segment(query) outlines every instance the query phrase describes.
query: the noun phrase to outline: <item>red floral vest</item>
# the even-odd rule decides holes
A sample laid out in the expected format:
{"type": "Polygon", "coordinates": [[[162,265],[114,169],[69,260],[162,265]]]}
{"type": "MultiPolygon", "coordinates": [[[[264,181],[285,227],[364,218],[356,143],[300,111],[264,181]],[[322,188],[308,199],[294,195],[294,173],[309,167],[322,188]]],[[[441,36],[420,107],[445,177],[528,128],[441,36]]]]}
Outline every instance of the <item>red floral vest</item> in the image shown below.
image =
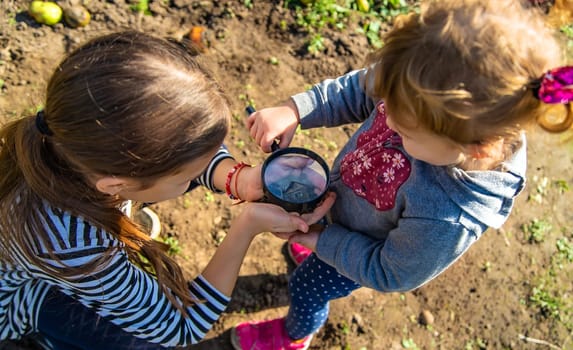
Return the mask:
{"type": "Polygon", "coordinates": [[[379,210],[387,210],[394,207],[396,195],[399,188],[408,178],[411,170],[411,166],[409,161],[402,151],[397,148],[402,142],[401,137],[386,125],[386,113],[383,101],[376,105],[377,114],[371,128],[358,137],[356,149],[345,156],[340,165],[342,181],[354,191],[357,195],[364,198],[379,210]]]}

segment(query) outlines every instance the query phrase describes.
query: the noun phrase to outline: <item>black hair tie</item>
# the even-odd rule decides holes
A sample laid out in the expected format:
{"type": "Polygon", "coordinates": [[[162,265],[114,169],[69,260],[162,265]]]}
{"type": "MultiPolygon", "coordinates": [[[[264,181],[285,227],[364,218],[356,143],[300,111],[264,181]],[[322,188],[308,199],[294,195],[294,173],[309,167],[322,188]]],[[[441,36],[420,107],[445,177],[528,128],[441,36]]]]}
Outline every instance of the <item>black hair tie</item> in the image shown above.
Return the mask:
{"type": "Polygon", "coordinates": [[[532,91],[533,95],[536,99],[540,100],[540,96],[539,94],[542,82],[542,79],[540,78],[532,81],[528,84],[528,88],[532,91]]]}
{"type": "Polygon", "coordinates": [[[48,136],[52,136],[54,134],[53,133],[48,126],[45,120],[44,110],[39,110],[36,115],[35,122],[36,127],[41,134],[48,136]]]}

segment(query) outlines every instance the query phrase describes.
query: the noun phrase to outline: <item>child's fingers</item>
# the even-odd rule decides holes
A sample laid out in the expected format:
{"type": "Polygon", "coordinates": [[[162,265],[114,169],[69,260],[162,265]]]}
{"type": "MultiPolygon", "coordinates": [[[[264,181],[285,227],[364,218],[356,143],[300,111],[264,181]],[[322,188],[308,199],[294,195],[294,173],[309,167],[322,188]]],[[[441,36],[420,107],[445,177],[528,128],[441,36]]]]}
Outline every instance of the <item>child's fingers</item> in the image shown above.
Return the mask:
{"type": "Polygon", "coordinates": [[[259,143],[260,146],[262,150],[266,153],[270,153],[272,150],[272,143],[276,140],[268,133],[263,133],[263,134],[259,143]]]}
{"type": "Polygon", "coordinates": [[[298,214],[294,215],[291,213],[285,213],[279,220],[275,221],[273,226],[271,232],[277,232],[291,233],[296,231],[307,232],[309,227],[305,220],[302,219],[298,214]]]}
{"type": "Polygon", "coordinates": [[[303,219],[299,213],[293,212],[289,212],[291,213],[288,213],[290,217],[290,221],[293,226],[291,227],[296,227],[296,229],[293,229],[292,232],[298,231],[302,232],[306,232],[309,230],[309,226],[307,222],[303,219]]]}
{"type": "Polygon", "coordinates": [[[335,202],[336,198],[336,194],[333,192],[328,192],[325,197],[323,201],[312,213],[304,214],[302,216],[306,223],[311,224],[318,222],[322,218],[326,215],[332,206],[335,202]]]}
{"type": "Polygon", "coordinates": [[[297,233],[289,232],[272,232],[273,235],[281,239],[285,240],[289,240],[289,238],[295,234],[297,233]]]}
{"type": "Polygon", "coordinates": [[[249,132],[250,136],[254,139],[256,140],[256,138],[258,130],[258,124],[254,124],[250,127],[249,132]]]}
{"type": "Polygon", "coordinates": [[[254,118],[254,114],[252,114],[246,118],[245,123],[246,126],[248,130],[251,130],[254,124],[256,119],[254,118]]]}
{"type": "Polygon", "coordinates": [[[258,125],[257,125],[256,129],[255,140],[258,145],[261,145],[261,142],[264,136],[264,130],[262,126],[258,125]]]}
{"type": "Polygon", "coordinates": [[[276,205],[267,203],[255,203],[251,202],[246,204],[243,208],[244,208],[237,220],[239,219],[245,231],[256,233],[265,232],[282,232],[291,233],[299,230],[304,232],[308,231],[308,224],[298,214],[294,215],[285,211],[284,209],[276,205]]]}
{"type": "Polygon", "coordinates": [[[319,232],[313,231],[314,232],[304,233],[299,233],[292,235],[288,238],[289,243],[297,243],[301,244],[311,250],[314,251],[316,250],[316,246],[319,236],[319,232]]]}
{"type": "Polygon", "coordinates": [[[269,132],[265,130],[264,126],[256,123],[251,131],[251,135],[255,140],[256,144],[260,146],[263,151],[267,153],[271,152],[271,145],[274,141],[274,139],[269,132]]]}
{"type": "Polygon", "coordinates": [[[289,146],[290,144],[290,140],[288,138],[283,135],[280,139],[279,144],[279,148],[285,148],[289,146]]]}

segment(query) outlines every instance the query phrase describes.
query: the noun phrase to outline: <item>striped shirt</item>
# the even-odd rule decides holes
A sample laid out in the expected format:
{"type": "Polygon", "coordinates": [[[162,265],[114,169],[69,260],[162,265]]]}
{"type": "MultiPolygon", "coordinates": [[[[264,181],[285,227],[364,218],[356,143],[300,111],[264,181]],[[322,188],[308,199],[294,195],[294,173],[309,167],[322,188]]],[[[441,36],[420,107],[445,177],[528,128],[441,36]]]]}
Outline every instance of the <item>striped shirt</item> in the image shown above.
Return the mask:
{"type": "MultiPolygon", "coordinates": [[[[165,346],[182,346],[195,343],[202,339],[229,303],[230,298],[220,292],[201,276],[189,283],[189,291],[199,302],[188,308],[189,317],[184,317],[167,299],[155,278],[130,262],[124,249],[124,244],[111,234],[91,224],[82,218],[46,204],[42,209],[44,224],[51,238],[48,242],[34,241],[33,245],[44,264],[56,273],[49,273],[32,264],[16,246],[12,251],[14,260],[11,264],[0,260],[0,339],[18,339],[27,334],[36,332],[38,313],[48,290],[53,287],[83,304],[136,337],[165,346]],[[65,267],[79,267],[101,258],[96,270],[88,275],[83,274],[61,277],[56,271],[65,267]],[[105,252],[111,249],[113,253],[104,258],[105,252]],[[50,252],[58,259],[53,258],[50,252]]],[[[210,163],[208,169],[195,181],[214,191],[212,172],[220,160],[232,156],[222,147],[210,163]]]]}

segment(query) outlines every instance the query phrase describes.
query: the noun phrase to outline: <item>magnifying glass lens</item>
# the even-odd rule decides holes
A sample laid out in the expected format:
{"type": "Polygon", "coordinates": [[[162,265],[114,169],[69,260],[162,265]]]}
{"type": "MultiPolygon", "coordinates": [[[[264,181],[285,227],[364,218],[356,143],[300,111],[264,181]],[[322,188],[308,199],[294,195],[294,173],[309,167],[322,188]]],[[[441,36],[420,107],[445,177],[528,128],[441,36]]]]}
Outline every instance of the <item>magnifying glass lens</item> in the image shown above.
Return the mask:
{"type": "Polygon", "coordinates": [[[267,165],[264,175],[264,182],[266,187],[275,197],[286,202],[293,203],[306,203],[314,200],[323,195],[326,190],[328,175],[323,166],[318,162],[307,155],[294,153],[291,154],[287,153],[273,159],[267,165]]]}

